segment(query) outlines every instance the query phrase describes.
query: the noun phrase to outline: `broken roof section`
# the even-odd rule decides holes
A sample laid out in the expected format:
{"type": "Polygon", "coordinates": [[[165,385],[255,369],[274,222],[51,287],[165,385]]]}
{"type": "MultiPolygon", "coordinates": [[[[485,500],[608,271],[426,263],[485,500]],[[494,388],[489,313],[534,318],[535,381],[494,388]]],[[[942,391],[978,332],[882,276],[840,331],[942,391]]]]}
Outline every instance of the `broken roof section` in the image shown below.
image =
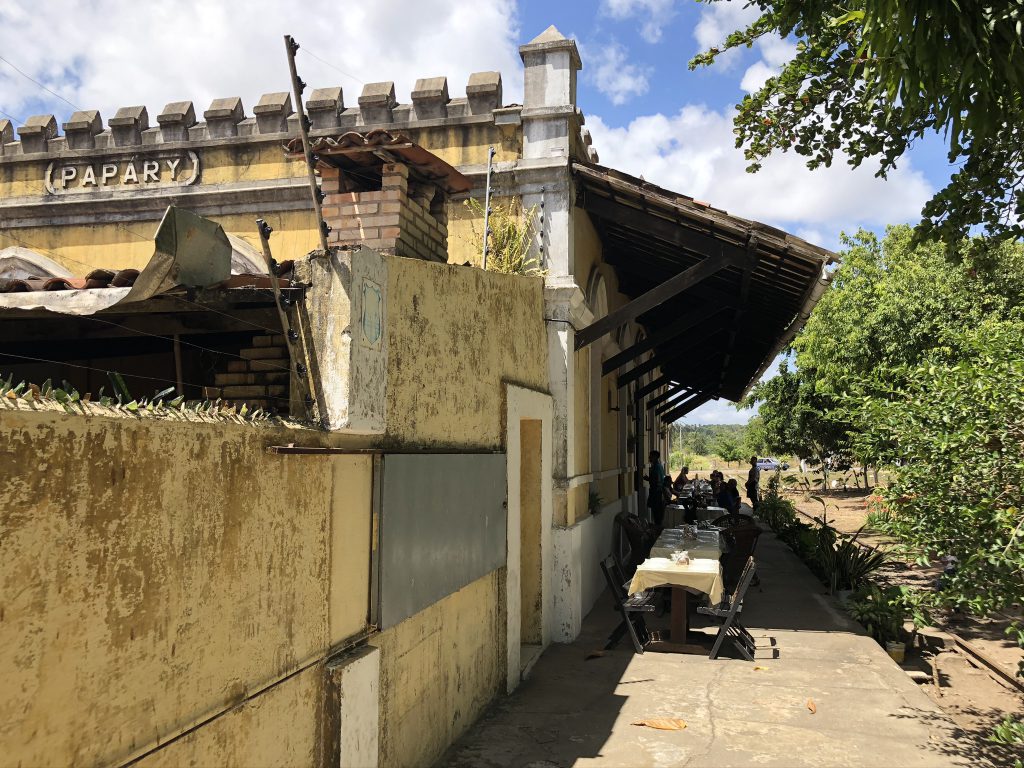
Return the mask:
{"type": "Polygon", "coordinates": [[[612,373],[651,351],[651,359],[617,376],[620,388],[638,382],[644,374],[660,370],[660,376],[636,390],[639,398],[667,386],[672,395],[663,399],[662,418],[670,422],[711,399],[740,400],[800,328],[827,284],[826,266],[834,261],[834,253],[770,226],[736,216],[629,175],[599,166],[573,163],[578,192],[577,205],[586,210],[602,238],[605,258],[618,274],[621,291],[632,299],[630,303],[578,332],[575,345],[580,348],[629,321],[636,321],[650,331],[646,339],[605,362],[604,373],[612,373]]]}
{"type": "MultiPolygon", "coordinates": [[[[312,152],[318,157],[319,161],[348,173],[356,178],[379,184],[381,176],[381,166],[387,163],[401,163],[409,168],[411,178],[418,181],[431,183],[450,195],[467,192],[472,188],[472,182],[454,167],[402,134],[392,133],[383,129],[375,129],[364,133],[355,131],[347,132],[335,137],[320,137],[311,143],[312,152]]],[[[293,156],[303,156],[302,138],[294,138],[285,145],[286,152],[293,156]]]]}
{"type": "Polygon", "coordinates": [[[72,315],[90,315],[117,305],[142,301],[181,286],[204,288],[222,284],[231,278],[233,246],[220,225],[188,211],[171,206],[165,212],[154,238],[154,254],[143,270],[126,269],[120,270],[94,269],[83,278],[26,275],[0,281],[0,309],[43,310],[72,315]]]}

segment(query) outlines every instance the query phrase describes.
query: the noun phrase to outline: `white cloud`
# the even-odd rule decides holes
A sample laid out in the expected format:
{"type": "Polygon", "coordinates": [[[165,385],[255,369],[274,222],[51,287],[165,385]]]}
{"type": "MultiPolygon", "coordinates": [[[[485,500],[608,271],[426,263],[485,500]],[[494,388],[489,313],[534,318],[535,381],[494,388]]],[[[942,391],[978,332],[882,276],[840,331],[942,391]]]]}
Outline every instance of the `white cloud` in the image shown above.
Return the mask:
{"type": "Polygon", "coordinates": [[[797,51],[795,44],[775,36],[766,36],[758,40],[757,47],[763,58],[747,68],[740,84],[741,89],[749,93],[753,93],[760,89],[769,78],[779,74],[783,66],[794,57],[797,51]]]}
{"type": "Polygon", "coordinates": [[[774,75],[778,74],[778,70],[766,64],[763,60],[759,60],[747,68],[743,76],[740,84],[740,88],[748,93],[753,93],[761,89],[767,80],[774,75]]]}
{"type": "Polygon", "coordinates": [[[587,78],[616,105],[621,105],[630,99],[647,91],[649,87],[650,68],[627,62],[627,50],[619,43],[614,42],[602,45],[591,43],[581,47],[581,55],[587,63],[585,71],[587,78]]]}
{"type": "Polygon", "coordinates": [[[643,17],[643,22],[640,28],[641,38],[650,43],[656,43],[660,41],[664,27],[675,14],[675,0],[603,0],[601,10],[614,19],[621,20],[637,16],[643,17]]]}
{"type": "MultiPolygon", "coordinates": [[[[747,0],[723,0],[706,5],[702,10],[700,20],[692,31],[701,52],[722,44],[731,32],[744,29],[759,17],[760,11],[756,6],[747,4],[747,0]]],[[[741,55],[741,50],[733,49],[719,56],[714,67],[719,71],[730,69],[738,63],[741,55]]]]}
{"type": "MultiPolygon", "coordinates": [[[[355,106],[363,84],[308,56],[309,51],[365,82],[394,80],[399,101],[407,103],[416,78],[446,75],[453,96],[462,94],[471,72],[498,69],[504,74],[504,101],[521,101],[522,82],[515,0],[487,0],[470,4],[453,0],[386,1],[340,6],[329,0],[296,3],[283,0],[251,0],[242,7],[224,0],[182,0],[172,3],[147,3],[134,0],[98,0],[45,9],[28,0],[8,0],[0,6],[0,55],[83,109],[100,109],[106,120],[122,105],[146,104],[152,124],[166,102],[192,99],[199,117],[215,97],[241,96],[248,115],[262,93],[291,89],[282,36],[290,32],[302,46],[297,58],[300,74],[312,88],[342,84],[347,106],[355,106]]],[[[61,118],[73,110],[0,62],[0,108],[21,118],[41,107],[61,118]]]]}
{"type": "Polygon", "coordinates": [[[758,174],[746,174],[742,150],[735,149],[731,107],[718,112],[701,105],[686,105],[676,115],[655,114],[636,118],[626,127],[610,127],[597,115],[588,115],[587,122],[604,163],[680,193],[698,198],[736,215],[757,220],[790,230],[815,231],[822,237],[821,245],[835,245],[839,231],[916,220],[933,191],[921,172],[906,157],[887,180],[875,178],[868,164],[853,171],[839,155],[831,168],[809,171],[802,157],[791,153],[769,157],[758,174]]]}

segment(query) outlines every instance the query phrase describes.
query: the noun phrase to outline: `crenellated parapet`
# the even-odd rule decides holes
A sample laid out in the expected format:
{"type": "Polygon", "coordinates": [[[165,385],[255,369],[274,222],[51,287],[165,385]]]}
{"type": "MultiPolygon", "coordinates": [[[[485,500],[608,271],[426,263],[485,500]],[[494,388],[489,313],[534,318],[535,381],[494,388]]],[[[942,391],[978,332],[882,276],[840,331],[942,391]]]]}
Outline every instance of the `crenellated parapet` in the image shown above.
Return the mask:
{"type": "MultiPolygon", "coordinates": [[[[202,113],[191,100],[167,103],[152,123],[146,106],[137,105],[119,108],[105,123],[99,110],[77,110],[62,125],[61,135],[55,115],[35,115],[18,127],[8,120],[0,120],[0,163],[19,158],[38,160],[49,154],[110,151],[125,148],[241,140],[267,136],[276,140],[298,133],[298,117],[289,92],[264,93],[248,116],[240,97],[215,98],[202,113]]],[[[492,122],[501,125],[520,125],[520,105],[502,106],[502,80],[499,72],[481,72],[470,75],[465,97],[451,98],[447,78],[442,76],[417,79],[407,104],[397,100],[393,81],[384,81],[365,84],[354,105],[347,106],[341,86],[312,89],[305,104],[313,133],[395,126],[410,129],[460,124],[492,122]]]]}

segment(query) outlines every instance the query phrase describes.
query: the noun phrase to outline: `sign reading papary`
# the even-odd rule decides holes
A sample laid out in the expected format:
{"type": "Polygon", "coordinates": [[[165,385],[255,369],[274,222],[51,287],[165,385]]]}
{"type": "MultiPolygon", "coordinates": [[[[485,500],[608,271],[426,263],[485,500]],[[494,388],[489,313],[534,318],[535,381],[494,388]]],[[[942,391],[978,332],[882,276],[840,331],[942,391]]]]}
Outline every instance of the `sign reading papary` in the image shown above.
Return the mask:
{"type": "Polygon", "coordinates": [[[45,183],[47,191],[54,195],[69,193],[89,193],[97,190],[120,191],[142,187],[149,188],[186,186],[195,183],[199,174],[199,158],[193,151],[147,156],[132,155],[115,158],[91,160],[66,160],[51,162],[46,169],[45,183]]]}

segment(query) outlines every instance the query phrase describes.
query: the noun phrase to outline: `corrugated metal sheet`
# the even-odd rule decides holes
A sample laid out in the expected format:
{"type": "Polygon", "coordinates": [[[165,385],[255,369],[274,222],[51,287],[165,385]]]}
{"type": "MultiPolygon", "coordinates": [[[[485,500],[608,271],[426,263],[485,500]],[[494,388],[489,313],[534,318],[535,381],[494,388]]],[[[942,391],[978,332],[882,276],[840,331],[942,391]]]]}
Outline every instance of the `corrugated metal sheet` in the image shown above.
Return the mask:
{"type": "Polygon", "coordinates": [[[502,454],[388,454],[382,458],[382,495],[379,524],[378,577],[379,622],[382,629],[392,626],[506,564],[506,456],[502,454]]]}

